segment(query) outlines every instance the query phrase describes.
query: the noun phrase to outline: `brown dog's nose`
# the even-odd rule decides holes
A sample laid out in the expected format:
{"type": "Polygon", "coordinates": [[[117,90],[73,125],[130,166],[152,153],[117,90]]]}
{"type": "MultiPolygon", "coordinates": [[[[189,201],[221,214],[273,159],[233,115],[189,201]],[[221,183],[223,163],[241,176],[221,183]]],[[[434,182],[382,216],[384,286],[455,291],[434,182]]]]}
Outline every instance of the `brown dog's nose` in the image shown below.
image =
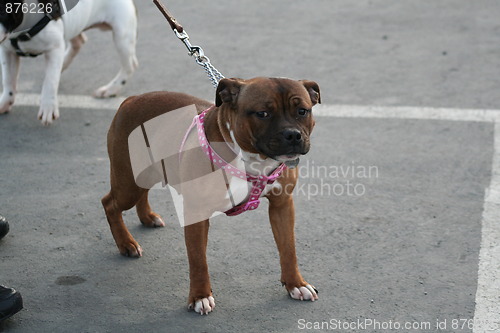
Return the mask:
{"type": "Polygon", "coordinates": [[[295,129],[287,129],[283,131],[283,136],[285,140],[286,143],[290,145],[297,145],[301,143],[302,141],[302,136],[299,130],[295,129]]]}

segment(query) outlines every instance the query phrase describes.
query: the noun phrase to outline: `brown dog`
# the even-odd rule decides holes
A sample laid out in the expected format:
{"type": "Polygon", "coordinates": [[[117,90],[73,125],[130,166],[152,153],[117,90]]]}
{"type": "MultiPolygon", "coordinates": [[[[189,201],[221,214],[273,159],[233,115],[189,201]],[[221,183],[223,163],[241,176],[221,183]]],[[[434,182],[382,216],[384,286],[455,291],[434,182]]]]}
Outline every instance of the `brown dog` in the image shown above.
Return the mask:
{"type": "MultiPolygon", "coordinates": [[[[102,200],[111,231],[121,254],[132,257],[141,257],[142,249],[126,228],[122,218],[122,212],[135,206],[140,220],[145,226],[152,227],[165,226],[159,215],[153,212],[148,202],[148,190],[138,186],[135,181],[129,152],[128,139],[131,132],[146,122],[167,112],[194,104],[198,112],[208,109],[204,122],[205,135],[209,142],[222,142],[240,148],[246,169],[256,176],[269,174],[283,163],[293,167],[298,163],[298,157],[308,152],[310,146],[309,137],[314,126],[311,110],[316,103],[320,103],[319,86],[313,81],[297,81],[280,78],[256,78],[251,80],[233,79],[222,79],[217,88],[215,108],[208,102],[185,94],[166,92],[154,92],[128,98],[120,107],[111,125],[108,135],[108,148],[111,170],[111,190],[102,200]]],[[[298,173],[296,168],[285,168],[274,184],[267,184],[260,195],[269,199],[269,217],[280,257],[281,271],[281,281],[293,299],[314,301],[318,298],[316,289],[306,282],[299,273],[295,249],[294,226],[295,219],[292,192],[297,180],[298,173]]],[[[199,313],[206,314],[212,311],[215,305],[212,294],[206,256],[209,223],[208,218],[185,227],[185,240],[189,262],[190,280],[189,307],[199,313]]],[[[192,159],[189,153],[180,164],[181,178],[188,177],[190,167],[201,162],[192,159]]],[[[196,194],[209,198],[211,193],[209,188],[196,194]]],[[[218,153],[222,156],[227,155],[223,148],[218,153]]]]}

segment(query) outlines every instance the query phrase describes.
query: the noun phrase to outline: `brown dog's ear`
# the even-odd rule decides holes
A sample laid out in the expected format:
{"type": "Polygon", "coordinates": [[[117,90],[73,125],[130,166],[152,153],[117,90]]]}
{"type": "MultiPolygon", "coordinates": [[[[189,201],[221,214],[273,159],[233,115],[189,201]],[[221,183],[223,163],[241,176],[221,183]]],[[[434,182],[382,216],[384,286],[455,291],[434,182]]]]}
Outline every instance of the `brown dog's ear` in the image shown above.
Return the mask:
{"type": "Polygon", "coordinates": [[[242,84],[243,79],[233,78],[229,79],[225,78],[219,82],[216,91],[215,105],[218,107],[224,103],[234,103],[236,100],[242,84]]]}
{"type": "Polygon", "coordinates": [[[301,80],[300,82],[302,83],[308,92],[310,96],[311,100],[313,104],[314,105],[318,103],[321,103],[320,91],[319,86],[316,82],[307,80],[301,80]]]}

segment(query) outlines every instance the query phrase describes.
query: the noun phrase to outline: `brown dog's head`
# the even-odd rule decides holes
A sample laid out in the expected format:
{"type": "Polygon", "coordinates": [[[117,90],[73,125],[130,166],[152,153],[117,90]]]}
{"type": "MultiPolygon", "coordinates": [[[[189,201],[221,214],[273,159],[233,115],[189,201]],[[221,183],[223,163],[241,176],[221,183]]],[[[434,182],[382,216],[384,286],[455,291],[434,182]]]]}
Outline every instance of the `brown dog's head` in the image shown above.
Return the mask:
{"type": "Polygon", "coordinates": [[[256,153],[282,162],[293,161],[297,160],[299,156],[307,153],[311,147],[309,138],[315,123],[311,112],[314,105],[320,102],[320,93],[318,84],[312,81],[299,81],[282,78],[257,78],[248,80],[234,79],[222,79],[218,86],[216,94],[216,105],[224,115],[223,119],[228,121],[225,125],[230,132],[231,137],[242,150],[249,153],[256,153]]]}

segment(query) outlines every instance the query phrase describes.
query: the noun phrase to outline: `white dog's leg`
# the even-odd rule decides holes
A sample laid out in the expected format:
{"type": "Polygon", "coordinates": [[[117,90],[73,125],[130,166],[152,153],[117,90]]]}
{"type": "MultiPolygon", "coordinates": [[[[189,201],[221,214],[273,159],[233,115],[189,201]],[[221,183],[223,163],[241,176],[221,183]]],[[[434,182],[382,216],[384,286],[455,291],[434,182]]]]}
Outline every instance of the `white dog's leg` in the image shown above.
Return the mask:
{"type": "Polygon", "coordinates": [[[19,56],[13,52],[7,50],[3,47],[0,47],[0,56],[2,72],[3,92],[0,98],[0,114],[5,113],[10,111],[15,99],[16,90],[19,73],[19,69],[20,61],[19,56]]]}
{"type": "Polygon", "coordinates": [[[51,124],[53,120],[59,118],[59,114],[57,93],[65,54],[64,42],[61,38],[61,43],[49,51],[45,53],[46,65],[46,71],[42,89],[39,112],[38,117],[41,121],[43,125],[47,125],[51,124]]]}
{"type": "Polygon", "coordinates": [[[70,45],[67,47],[63,64],[62,71],[64,71],[71,63],[74,58],[78,53],[83,45],[87,40],[86,34],[82,33],[70,40],[70,45]]]}
{"type": "Polygon", "coordinates": [[[128,15],[127,21],[120,22],[120,25],[113,25],[113,36],[115,45],[118,52],[121,64],[121,68],[115,78],[106,85],[99,88],[94,92],[94,96],[98,98],[107,98],[116,96],[136,69],[138,65],[138,61],[135,53],[137,26],[137,21],[135,15],[128,15]]]}

